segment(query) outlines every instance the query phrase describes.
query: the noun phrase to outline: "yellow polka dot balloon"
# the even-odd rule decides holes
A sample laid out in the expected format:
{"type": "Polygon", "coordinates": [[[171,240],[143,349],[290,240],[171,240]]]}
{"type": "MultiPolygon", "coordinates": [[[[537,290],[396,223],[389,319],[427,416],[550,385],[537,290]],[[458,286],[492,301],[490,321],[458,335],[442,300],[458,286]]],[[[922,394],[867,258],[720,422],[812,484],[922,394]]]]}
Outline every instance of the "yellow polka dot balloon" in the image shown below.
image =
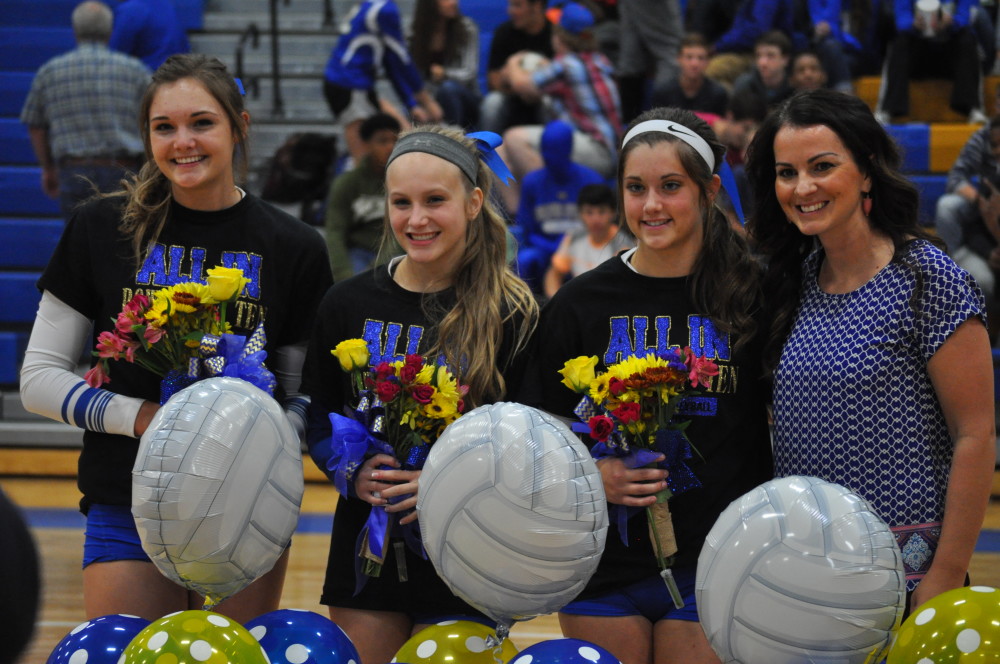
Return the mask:
{"type": "Polygon", "coordinates": [[[119,664],[270,664],[268,657],[254,637],[240,624],[228,617],[208,611],[190,610],[170,614],[155,621],[140,632],[125,649],[119,664]]]}
{"type": "Polygon", "coordinates": [[[402,664],[494,664],[511,660],[519,651],[509,639],[505,639],[498,645],[493,645],[491,641],[497,638],[496,631],[480,623],[461,620],[457,621],[444,621],[421,630],[404,644],[396,654],[392,661],[402,664]]]}
{"type": "Polygon", "coordinates": [[[948,591],[928,601],[911,614],[898,630],[888,655],[887,664],[927,664],[1000,662],[1000,589],[983,586],[973,586],[948,591]]]}

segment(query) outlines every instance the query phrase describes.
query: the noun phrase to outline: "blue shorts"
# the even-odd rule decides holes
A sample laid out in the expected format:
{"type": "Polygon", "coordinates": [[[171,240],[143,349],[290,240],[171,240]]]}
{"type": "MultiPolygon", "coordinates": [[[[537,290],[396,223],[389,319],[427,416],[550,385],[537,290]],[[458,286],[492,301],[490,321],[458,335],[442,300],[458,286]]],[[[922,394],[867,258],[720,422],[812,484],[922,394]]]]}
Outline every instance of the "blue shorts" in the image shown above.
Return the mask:
{"type": "Polygon", "coordinates": [[[680,609],[675,608],[663,580],[657,575],[632,584],[621,590],[590,599],[573,601],[559,611],[563,614],[617,617],[640,615],[653,623],[663,620],[677,620],[698,622],[698,616],[695,595],[696,568],[673,568],[672,572],[685,605],[680,609]]]}
{"type": "Polygon", "coordinates": [[[110,562],[121,560],[150,560],[142,548],[138,532],[129,506],[92,504],[88,510],[85,531],[83,562],[84,568],[93,563],[110,562]]]}

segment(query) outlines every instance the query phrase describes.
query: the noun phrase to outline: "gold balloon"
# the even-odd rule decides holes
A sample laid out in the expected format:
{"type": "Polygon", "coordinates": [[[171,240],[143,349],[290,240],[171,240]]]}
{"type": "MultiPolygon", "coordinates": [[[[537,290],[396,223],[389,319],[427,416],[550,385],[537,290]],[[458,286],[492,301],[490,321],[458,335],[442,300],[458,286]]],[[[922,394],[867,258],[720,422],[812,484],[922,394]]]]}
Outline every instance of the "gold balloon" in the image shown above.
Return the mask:
{"type": "Polygon", "coordinates": [[[888,655],[887,664],[932,664],[986,662],[1000,662],[1000,590],[985,586],[974,586],[951,590],[931,599],[911,614],[898,630],[888,655]]]}
{"type": "Polygon", "coordinates": [[[409,639],[398,651],[392,661],[404,664],[494,664],[511,660],[519,651],[508,638],[497,646],[489,646],[490,639],[496,640],[496,631],[478,622],[461,621],[447,621],[425,628],[409,639]]]}

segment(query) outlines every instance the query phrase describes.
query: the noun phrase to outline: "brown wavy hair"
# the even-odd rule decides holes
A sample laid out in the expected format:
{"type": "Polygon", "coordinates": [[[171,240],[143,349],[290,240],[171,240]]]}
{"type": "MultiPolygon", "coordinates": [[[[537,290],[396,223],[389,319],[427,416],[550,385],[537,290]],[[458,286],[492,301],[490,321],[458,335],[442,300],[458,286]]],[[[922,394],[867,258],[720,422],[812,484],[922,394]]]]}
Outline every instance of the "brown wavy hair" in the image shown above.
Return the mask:
{"type": "Polygon", "coordinates": [[[172,199],[171,184],[155,163],[151,150],[149,113],[156,94],[162,86],[184,79],[193,79],[201,83],[219,104],[233,129],[234,141],[234,175],[237,181],[243,181],[247,171],[248,124],[245,120],[243,98],[233,77],[222,62],[215,58],[200,54],[183,54],[170,56],[154,73],[141,101],[138,116],[139,126],[145,149],[145,163],[136,175],[122,181],[124,189],[111,195],[124,197],[126,201],[119,229],[130,241],[136,263],[140,266],[146,252],[156,241],[167,223],[172,199]]]}

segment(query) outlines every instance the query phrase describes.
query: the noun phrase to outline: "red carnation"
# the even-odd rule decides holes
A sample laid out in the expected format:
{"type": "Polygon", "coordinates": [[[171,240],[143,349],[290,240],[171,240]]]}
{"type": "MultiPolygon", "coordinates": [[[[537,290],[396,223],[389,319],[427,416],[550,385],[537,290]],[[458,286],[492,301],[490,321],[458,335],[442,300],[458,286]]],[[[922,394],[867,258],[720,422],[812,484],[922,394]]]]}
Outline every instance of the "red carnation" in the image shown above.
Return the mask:
{"type": "Polygon", "coordinates": [[[624,403],[612,412],[615,417],[625,425],[638,420],[641,416],[641,407],[639,403],[632,402],[628,403],[624,403]]]}

